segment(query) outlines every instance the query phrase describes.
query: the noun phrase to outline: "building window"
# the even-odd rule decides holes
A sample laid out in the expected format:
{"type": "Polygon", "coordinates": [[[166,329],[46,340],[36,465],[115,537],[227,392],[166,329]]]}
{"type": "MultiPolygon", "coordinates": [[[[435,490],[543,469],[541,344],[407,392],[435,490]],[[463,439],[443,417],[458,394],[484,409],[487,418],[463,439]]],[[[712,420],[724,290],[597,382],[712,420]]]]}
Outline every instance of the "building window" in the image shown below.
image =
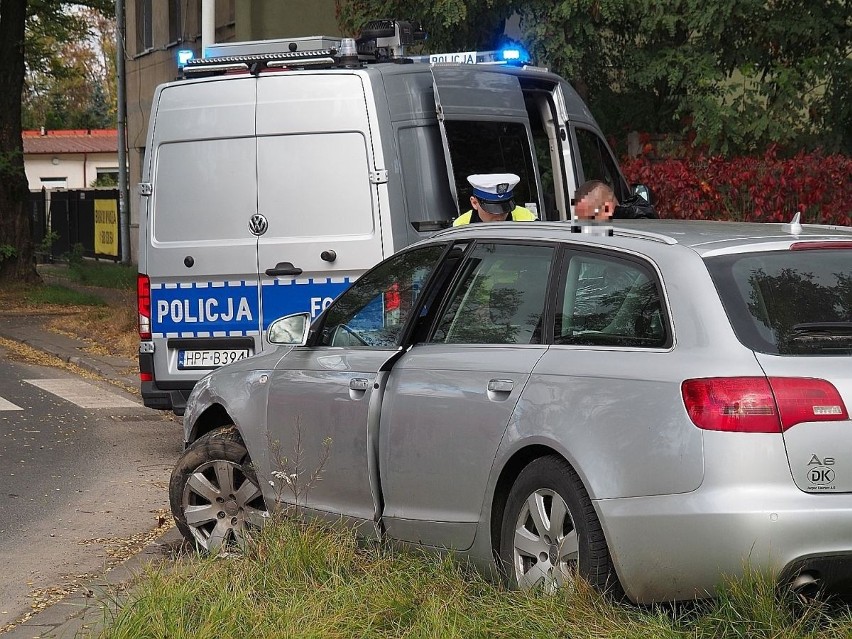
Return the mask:
{"type": "Polygon", "coordinates": [[[137,54],[147,51],[153,48],[153,27],[152,0],[137,0],[135,7],[136,13],[136,46],[137,54]]]}
{"type": "Polygon", "coordinates": [[[40,180],[43,188],[52,189],[67,188],[67,177],[41,177],[40,180]]]}
{"type": "Polygon", "coordinates": [[[177,43],[183,41],[183,23],[182,0],[169,0],[169,43],[177,43]]]}
{"type": "Polygon", "coordinates": [[[119,172],[117,167],[115,168],[97,168],[97,178],[91,186],[96,187],[110,187],[118,185],[119,172]]]}

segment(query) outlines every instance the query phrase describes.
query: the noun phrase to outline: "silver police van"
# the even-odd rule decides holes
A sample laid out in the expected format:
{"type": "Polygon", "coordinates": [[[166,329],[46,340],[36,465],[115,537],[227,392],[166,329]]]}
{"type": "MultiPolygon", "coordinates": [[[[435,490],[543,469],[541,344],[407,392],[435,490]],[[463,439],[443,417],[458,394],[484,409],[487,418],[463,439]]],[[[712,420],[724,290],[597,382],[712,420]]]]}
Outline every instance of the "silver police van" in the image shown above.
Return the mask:
{"type": "Polygon", "coordinates": [[[158,86],[153,99],[140,192],[140,230],[138,294],[141,388],[145,406],[182,413],[194,383],[211,370],[267,349],[264,331],[279,316],[307,310],[315,317],[362,272],[399,249],[450,225],[454,217],[470,209],[467,174],[509,171],[520,176],[515,200],[545,220],[572,219],[572,193],[587,179],[600,179],[610,184],[621,201],[630,191],[594,118],[574,89],[564,79],[539,67],[499,60],[493,52],[411,58],[401,54],[407,36],[404,22],[373,25],[372,38],[355,41],[321,37],[215,45],[205,58],[186,63],[181,80],[158,86]]]}

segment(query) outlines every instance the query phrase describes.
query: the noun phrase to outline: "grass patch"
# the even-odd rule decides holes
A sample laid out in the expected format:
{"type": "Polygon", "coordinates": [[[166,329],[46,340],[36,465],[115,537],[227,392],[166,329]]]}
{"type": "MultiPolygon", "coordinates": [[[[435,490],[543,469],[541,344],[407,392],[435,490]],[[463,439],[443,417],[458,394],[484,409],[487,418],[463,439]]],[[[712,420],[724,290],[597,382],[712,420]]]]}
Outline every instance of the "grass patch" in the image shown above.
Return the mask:
{"type": "Polygon", "coordinates": [[[598,639],[614,637],[719,639],[732,638],[848,638],[852,635],[852,615],[848,606],[829,610],[824,603],[803,604],[776,598],[771,580],[752,575],[728,585],[716,601],[680,606],[642,608],[614,603],[579,582],[551,596],[510,591],[484,580],[477,572],[449,558],[440,559],[417,552],[404,552],[381,545],[359,545],[351,532],[280,520],[261,531],[243,556],[220,558],[185,556],[172,565],[148,570],[125,601],[109,616],[103,638],[189,637],[448,637],[556,637],[598,639]]]}
{"type": "Polygon", "coordinates": [[[66,263],[47,263],[37,265],[37,271],[48,281],[59,280],[60,284],[66,282],[70,285],[88,286],[129,291],[135,291],[138,272],[136,265],[126,265],[112,262],[87,260],[79,258],[70,260],[66,263]]]}
{"type": "Polygon", "coordinates": [[[83,285],[120,289],[131,289],[135,290],[138,271],[136,265],[126,265],[107,262],[99,262],[86,260],[70,264],[67,270],[69,279],[83,285]]]}
{"type": "Polygon", "coordinates": [[[45,285],[30,289],[25,293],[24,297],[27,302],[37,305],[87,306],[104,306],[105,302],[100,296],[89,293],[74,290],[58,285],[45,285]]]}

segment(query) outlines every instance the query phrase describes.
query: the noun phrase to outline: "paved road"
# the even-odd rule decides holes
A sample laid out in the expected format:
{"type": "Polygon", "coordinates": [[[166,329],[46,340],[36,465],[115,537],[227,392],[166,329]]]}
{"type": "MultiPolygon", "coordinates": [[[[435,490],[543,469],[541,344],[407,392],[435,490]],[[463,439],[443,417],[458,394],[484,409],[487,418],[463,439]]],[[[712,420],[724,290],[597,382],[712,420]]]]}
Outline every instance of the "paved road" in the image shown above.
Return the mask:
{"type": "Polygon", "coordinates": [[[17,619],[50,592],[84,581],[88,575],[99,574],[116,556],[120,556],[133,537],[156,528],[159,514],[168,507],[167,484],[170,470],[182,447],[181,427],[169,415],[143,408],[138,399],[108,384],[79,377],[66,371],[8,360],[0,348],[0,552],[0,628],[17,619]]]}

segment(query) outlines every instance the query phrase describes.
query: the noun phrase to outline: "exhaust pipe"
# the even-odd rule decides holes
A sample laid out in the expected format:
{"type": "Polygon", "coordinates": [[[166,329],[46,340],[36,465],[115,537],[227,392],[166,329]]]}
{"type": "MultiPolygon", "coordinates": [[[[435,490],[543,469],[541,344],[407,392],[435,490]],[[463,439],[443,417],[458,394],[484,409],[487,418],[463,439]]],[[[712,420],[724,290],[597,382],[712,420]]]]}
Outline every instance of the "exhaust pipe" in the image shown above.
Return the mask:
{"type": "Polygon", "coordinates": [[[808,599],[815,598],[818,594],[821,587],[819,578],[819,574],[813,571],[803,571],[791,582],[790,587],[794,593],[808,599]]]}

